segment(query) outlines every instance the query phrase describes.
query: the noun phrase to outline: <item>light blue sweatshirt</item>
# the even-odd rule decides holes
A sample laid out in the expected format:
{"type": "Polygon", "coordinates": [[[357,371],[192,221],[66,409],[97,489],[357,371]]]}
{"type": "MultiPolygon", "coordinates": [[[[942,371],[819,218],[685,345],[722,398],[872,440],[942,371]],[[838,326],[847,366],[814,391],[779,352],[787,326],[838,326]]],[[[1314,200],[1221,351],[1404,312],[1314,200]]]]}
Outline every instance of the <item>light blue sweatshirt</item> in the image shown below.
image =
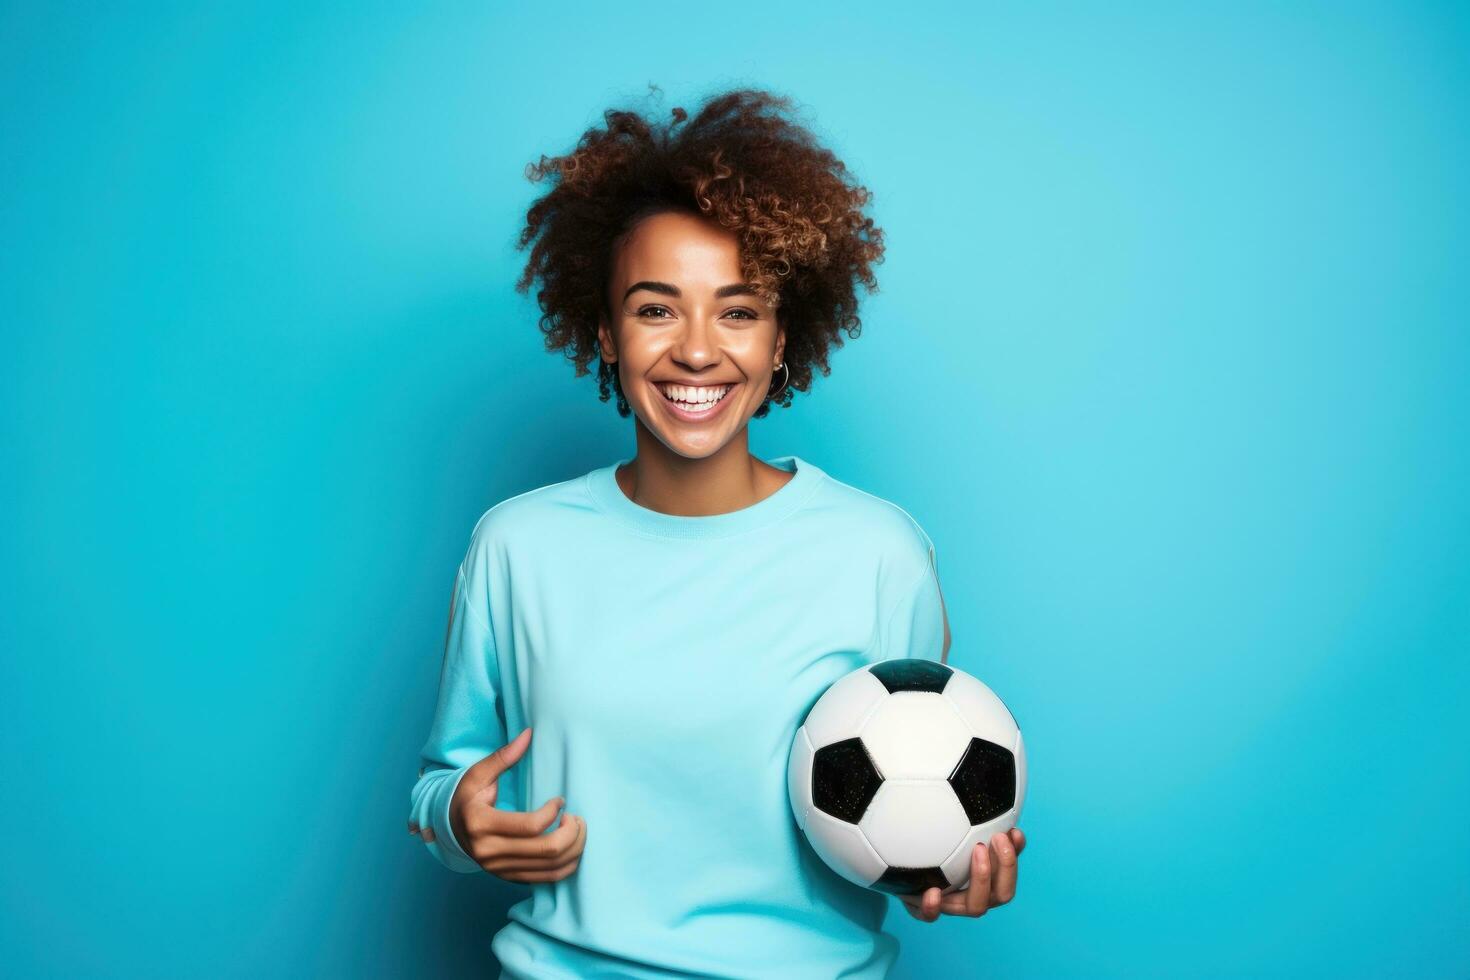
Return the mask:
{"type": "Polygon", "coordinates": [[[742,510],[702,518],[667,515],[633,503],[613,476],[625,459],[573,479],[521,493],[488,509],[475,526],[458,572],[437,703],[409,815],[433,857],[457,872],[484,873],[453,836],[448,817],[451,795],[466,769],[531,726],[529,751],[500,778],[497,809],[530,810],[558,795],[587,824],[580,866],[561,881],[533,884],[490,944],[507,978],[880,978],[898,957],[898,939],[881,931],[889,896],[851,884],[826,866],[802,836],[787,800],[786,766],[794,734],[815,701],[837,679],[865,664],[899,657],[942,658],[945,626],[932,540],[902,508],[839,481],[796,455],[767,461],[795,475],[775,493],[742,510]]]}

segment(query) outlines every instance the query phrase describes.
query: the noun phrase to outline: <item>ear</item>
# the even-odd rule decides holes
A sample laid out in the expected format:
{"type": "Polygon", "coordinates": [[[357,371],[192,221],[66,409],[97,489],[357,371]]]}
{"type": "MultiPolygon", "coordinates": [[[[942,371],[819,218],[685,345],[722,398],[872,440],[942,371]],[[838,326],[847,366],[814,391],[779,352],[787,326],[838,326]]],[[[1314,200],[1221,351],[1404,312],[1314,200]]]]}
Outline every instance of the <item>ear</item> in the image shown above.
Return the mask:
{"type": "Polygon", "coordinates": [[[786,330],[781,318],[778,317],[778,329],[775,350],[775,359],[778,364],[784,360],[784,351],[786,340],[786,330]]]}
{"type": "Polygon", "coordinates": [[[606,312],[600,312],[598,320],[598,328],[597,332],[603,360],[610,364],[617,362],[617,353],[616,346],[606,312]]]}

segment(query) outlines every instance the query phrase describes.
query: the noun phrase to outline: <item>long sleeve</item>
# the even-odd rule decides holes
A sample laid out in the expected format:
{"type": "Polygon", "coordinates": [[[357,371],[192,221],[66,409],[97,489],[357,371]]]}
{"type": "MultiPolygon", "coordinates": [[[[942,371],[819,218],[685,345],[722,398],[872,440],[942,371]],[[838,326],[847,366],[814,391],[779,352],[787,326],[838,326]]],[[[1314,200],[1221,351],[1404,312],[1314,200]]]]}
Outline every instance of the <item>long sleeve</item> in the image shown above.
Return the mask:
{"type": "Polygon", "coordinates": [[[473,560],[469,555],[458,569],[451,603],[435,713],[428,738],[421,751],[422,768],[411,793],[409,830],[418,833],[432,855],[449,869],[464,874],[482,870],[454,836],[449,819],[449,805],[459,781],[468,768],[507,742],[497,657],[482,580],[472,564],[469,578],[465,569],[473,560]]]}
{"type": "Polygon", "coordinates": [[[904,565],[909,572],[894,598],[889,598],[887,610],[880,621],[879,659],[915,658],[942,661],[947,655],[948,628],[938,578],[934,543],[918,525],[914,523],[914,530],[918,532],[918,541],[904,565]]]}

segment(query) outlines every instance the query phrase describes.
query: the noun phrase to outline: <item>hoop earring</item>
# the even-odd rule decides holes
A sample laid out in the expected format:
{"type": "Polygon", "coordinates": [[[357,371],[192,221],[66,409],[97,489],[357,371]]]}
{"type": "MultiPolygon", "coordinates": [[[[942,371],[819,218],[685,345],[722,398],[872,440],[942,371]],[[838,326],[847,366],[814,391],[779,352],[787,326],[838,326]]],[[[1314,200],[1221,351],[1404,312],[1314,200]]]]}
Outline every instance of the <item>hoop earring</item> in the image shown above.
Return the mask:
{"type": "Polygon", "coordinates": [[[774,391],[768,393],[767,398],[773,398],[781,392],[786,386],[789,381],[789,368],[784,361],[778,367],[785,369],[785,373],[782,384],[774,391]]]}

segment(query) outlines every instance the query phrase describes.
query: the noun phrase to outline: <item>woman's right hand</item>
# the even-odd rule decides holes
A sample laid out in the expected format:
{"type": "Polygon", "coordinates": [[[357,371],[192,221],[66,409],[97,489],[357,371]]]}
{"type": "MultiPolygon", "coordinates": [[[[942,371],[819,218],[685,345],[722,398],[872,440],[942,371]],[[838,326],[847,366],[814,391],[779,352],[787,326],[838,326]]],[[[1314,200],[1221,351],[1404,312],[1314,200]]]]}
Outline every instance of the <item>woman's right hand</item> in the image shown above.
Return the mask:
{"type": "Polygon", "coordinates": [[[521,759],[530,742],[530,727],[511,741],[469,768],[461,779],[450,802],[450,823],[460,847],[486,871],[508,881],[529,883],[561,880],[576,870],[585,844],[586,825],[583,819],[563,811],[558,829],[546,835],[565,799],[555,796],[536,810],[526,812],[495,809],[499,776],[521,759]]]}

